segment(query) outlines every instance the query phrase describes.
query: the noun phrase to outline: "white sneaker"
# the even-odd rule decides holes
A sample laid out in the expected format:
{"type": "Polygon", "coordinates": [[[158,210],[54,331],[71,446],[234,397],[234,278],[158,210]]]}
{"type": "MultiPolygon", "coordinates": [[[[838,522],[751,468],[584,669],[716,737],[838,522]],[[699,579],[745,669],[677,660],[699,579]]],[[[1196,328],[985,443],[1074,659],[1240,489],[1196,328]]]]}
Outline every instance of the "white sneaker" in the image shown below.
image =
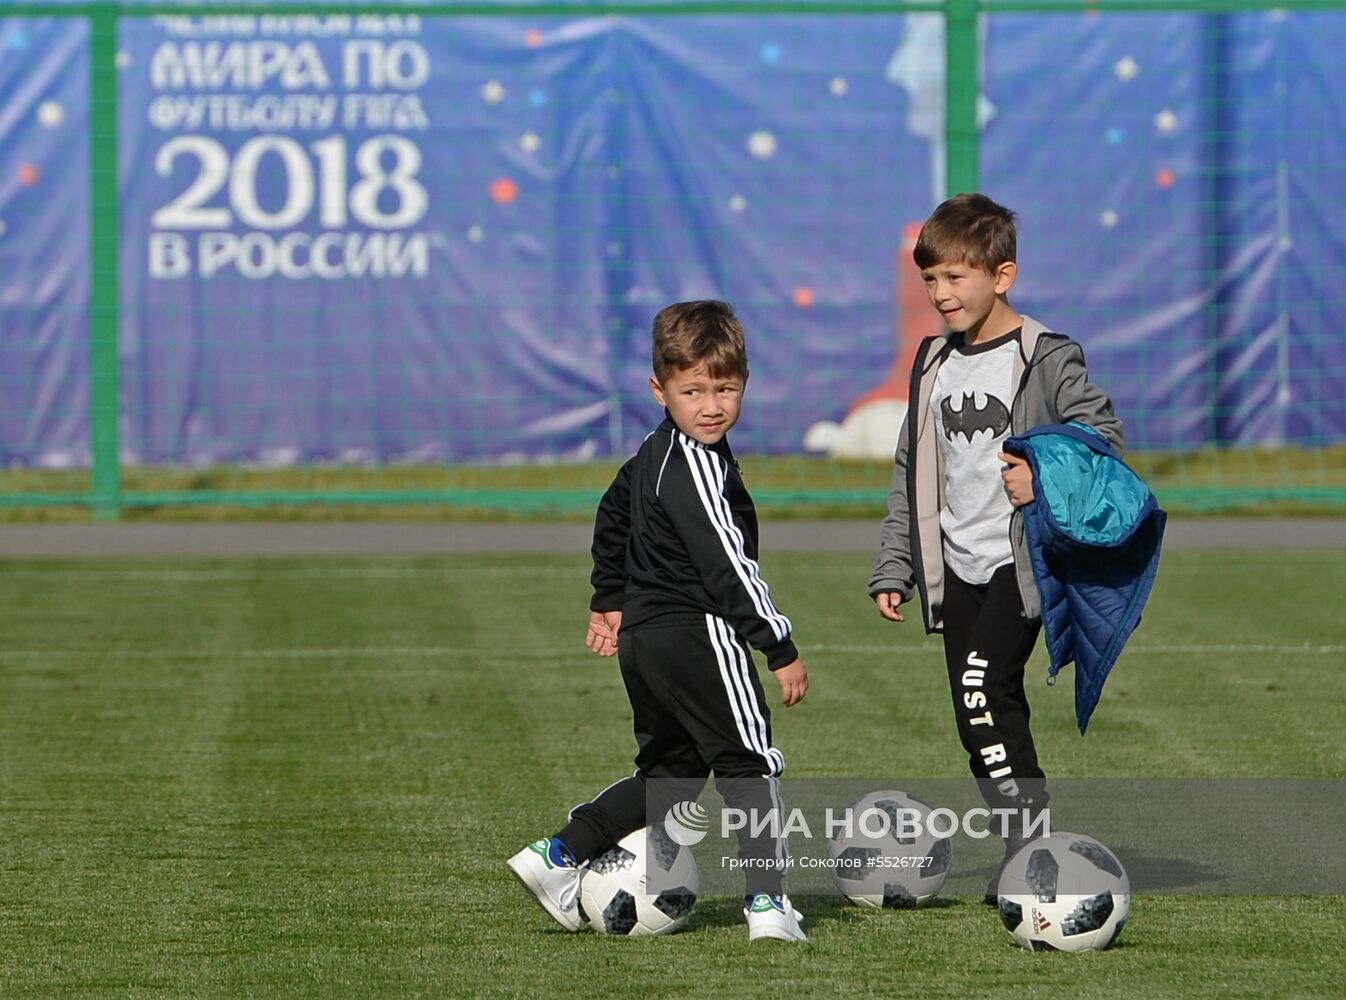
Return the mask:
{"type": "Polygon", "coordinates": [[[559,861],[552,855],[550,839],[541,839],[530,844],[508,860],[507,864],[511,871],[548,914],[567,930],[573,932],[583,929],[584,925],[578,911],[577,902],[582,874],[586,866],[578,866],[559,861]]]}
{"type": "Polygon", "coordinates": [[[786,896],[773,896],[762,893],[755,896],[749,906],[743,910],[747,920],[749,940],[772,939],[784,941],[808,941],[807,937],[800,926],[804,918],[795,910],[786,896]]]}

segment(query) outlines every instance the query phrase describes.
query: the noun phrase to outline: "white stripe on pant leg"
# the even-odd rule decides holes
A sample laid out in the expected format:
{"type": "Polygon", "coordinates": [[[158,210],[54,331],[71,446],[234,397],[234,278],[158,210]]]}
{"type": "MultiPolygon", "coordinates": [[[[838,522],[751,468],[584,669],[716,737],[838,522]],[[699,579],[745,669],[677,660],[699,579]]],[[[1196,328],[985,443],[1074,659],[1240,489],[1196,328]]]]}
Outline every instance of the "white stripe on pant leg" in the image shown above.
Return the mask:
{"type": "Polygon", "coordinates": [[[770,744],[768,728],[761,706],[756,697],[752,681],[753,665],[750,654],[739,640],[731,626],[721,620],[727,644],[733,649],[735,668],[730,668],[744,699],[747,724],[755,738],[754,743],[766,761],[769,775],[779,775],[784,771],[785,761],[782,752],[770,744]]]}
{"type": "Polygon", "coordinates": [[[727,694],[730,698],[743,745],[757,756],[765,757],[768,747],[760,738],[752,717],[753,704],[750,692],[744,690],[736,665],[737,651],[732,637],[734,633],[724,620],[708,614],[707,618],[712,644],[715,648],[727,694]]]}
{"type": "Polygon", "coordinates": [[[724,652],[727,678],[737,696],[737,701],[742,717],[742,731],[746,734],[745,745],[764,760],[769,773],[776,773],[776,761],[772,758],[763,720],[749,679],[744,675],[742,646],[736,641],[736,633],[722,618],[713,618],[716,638],[724,652]]]}
{"type": "Polygon", "coordinates": [[[768,793],[780,825],[775,840],[775,858],[781,875],[785,873],[789,854],[784,829],[785,817],[783,804],[779,794],[779,780],[776,776],[784,767],[784,758],[779,750],[767,745],[765,722],[758,708],[750,683],[744,673],[751,665],[741,644],[736,641],[736,635],[728,623],[712,615],[707,615],[708,629],[741,738],[745,746],[763,758],[770,772],[762,777],[768,784],[768,793]],[[745,706],[754,719],[745,720],[741,706],[745,706]],[[727,656],[732,658],[733,666],[728,662],[727,656]]]}
{"type": "Polygon", "coordinates": [[[756,698],[752,683],[751,671],[753,667],[749,656],[727,623],[722,623],[727,635],[728,643],[734,652],[734,672],[747,705],[747,725],[754,731],[756,745],[766,761],[770,775],[778,775],[783,771],[784,761],[782,753],[770,745],[767,723],[756,698]]]}
{"type": "MultiPolygon", "coordinates": [[[[761,743],[767,746],[766,756],[770,772],[765,778],[774,811],[778,819],[777,836],[775,840],[775,858],[779,871],[782,876],[788,871],[789,850],[785,828],[786,818],[784,805],[780,795],[780,781],[778,775],[783,772],[785,765],[784,757],[780,750],[769,744],[766,724],[755,699],[748,672],[753,668],[750,656],[739,642],[733,642],[741,680],[758,726],[761,743]]],[[[726,622],[725,628],[733,635],[726,622]]]]}
{"type": "Polygon", "coordinates": [[[782,877],[788,870],[789,851],[785,827],[785,817],[784,806],[779,793],[779,777],[768,777],[769,790],[774,807],[780,819],[779,833],[776,844],[776,858],[782,877]]]}
{"type": "Polygon", "coordinates": [[[715,653],[722,680],[732,713],[743,745],[754,752],[760,752],[751,741],[731,678],[725,652],[718,639],[716,629],[717,619],[712,615],[707,614],[706,621],[712,647],[715,653]]]}

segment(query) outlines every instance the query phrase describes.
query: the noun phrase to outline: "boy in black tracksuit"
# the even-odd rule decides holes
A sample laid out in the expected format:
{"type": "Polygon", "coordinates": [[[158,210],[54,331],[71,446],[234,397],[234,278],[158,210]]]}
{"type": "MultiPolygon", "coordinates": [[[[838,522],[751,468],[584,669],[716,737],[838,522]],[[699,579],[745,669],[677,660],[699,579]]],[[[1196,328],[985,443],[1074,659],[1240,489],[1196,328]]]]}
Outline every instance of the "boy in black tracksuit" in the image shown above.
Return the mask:
{"type": "MultiPolygon", "coordinates": [[[[553,837],[535,842],[510,859],[510,867],[548,913],[571,931],[582,926],[572,904],[585,862],[646,823],[647,814],[661,817],[676,802],[696,797],[711,772],[728,806],[783,821],[776,780],[785,760],[771,742],[770,713],[748,647],[761,650],[780,685],[786,708],[798,703],[808,689],[807,671],[791,639],[791,622],[775,608],[757,564],[758,531],[755,511],[725,436],[738,418],[748,371],[743,332],[729,305],[701,300],[668,306],[655,317],[651,391],[668,415],[620,471],[599,504],[594,531],[591,611],[586,642],[598,655],[617,655],[632,710],[637,745],[636,772],[572,811],[569,822],[553,837]]],[[[786,855],[782,836],[740,836],[747,880],[746,912],[750,939],[804,940],[798,916],[781,890],[786,855]]]]}

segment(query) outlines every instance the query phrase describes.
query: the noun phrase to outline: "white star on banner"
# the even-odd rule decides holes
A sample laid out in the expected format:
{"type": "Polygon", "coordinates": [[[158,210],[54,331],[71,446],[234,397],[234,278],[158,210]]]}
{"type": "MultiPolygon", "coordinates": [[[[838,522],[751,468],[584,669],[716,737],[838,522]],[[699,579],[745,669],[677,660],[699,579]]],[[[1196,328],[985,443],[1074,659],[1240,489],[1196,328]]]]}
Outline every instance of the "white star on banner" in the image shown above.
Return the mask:
{"type": "Polygon", "coordinates": [[[753,156],[762,159],[767,159],[773,156],[777,149],[777,139],[771,132],[764,130],[752,132],[748,141],[748,149],[753,156]]]}

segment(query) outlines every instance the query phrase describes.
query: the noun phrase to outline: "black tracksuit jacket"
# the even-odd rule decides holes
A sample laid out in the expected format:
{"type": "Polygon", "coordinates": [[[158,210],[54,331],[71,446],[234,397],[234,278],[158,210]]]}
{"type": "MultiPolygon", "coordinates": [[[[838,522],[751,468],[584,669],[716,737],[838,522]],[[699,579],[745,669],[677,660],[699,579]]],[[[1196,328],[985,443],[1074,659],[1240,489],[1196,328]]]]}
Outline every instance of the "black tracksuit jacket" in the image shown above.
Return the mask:
{"type": "Polygon", "coordinates": [[[754,648],[763,653],[774,671],[799,657],[791,638],[791,622],[774,607],[758,565],[758,527],[755,509],[726,438],[709,447],[683,434],[668,416],[623,466],[599,503],[594,529],[591,611],[621,610],[623,631],[653,624],[703,623],[706,613],[723,618],[754,648]]]}

